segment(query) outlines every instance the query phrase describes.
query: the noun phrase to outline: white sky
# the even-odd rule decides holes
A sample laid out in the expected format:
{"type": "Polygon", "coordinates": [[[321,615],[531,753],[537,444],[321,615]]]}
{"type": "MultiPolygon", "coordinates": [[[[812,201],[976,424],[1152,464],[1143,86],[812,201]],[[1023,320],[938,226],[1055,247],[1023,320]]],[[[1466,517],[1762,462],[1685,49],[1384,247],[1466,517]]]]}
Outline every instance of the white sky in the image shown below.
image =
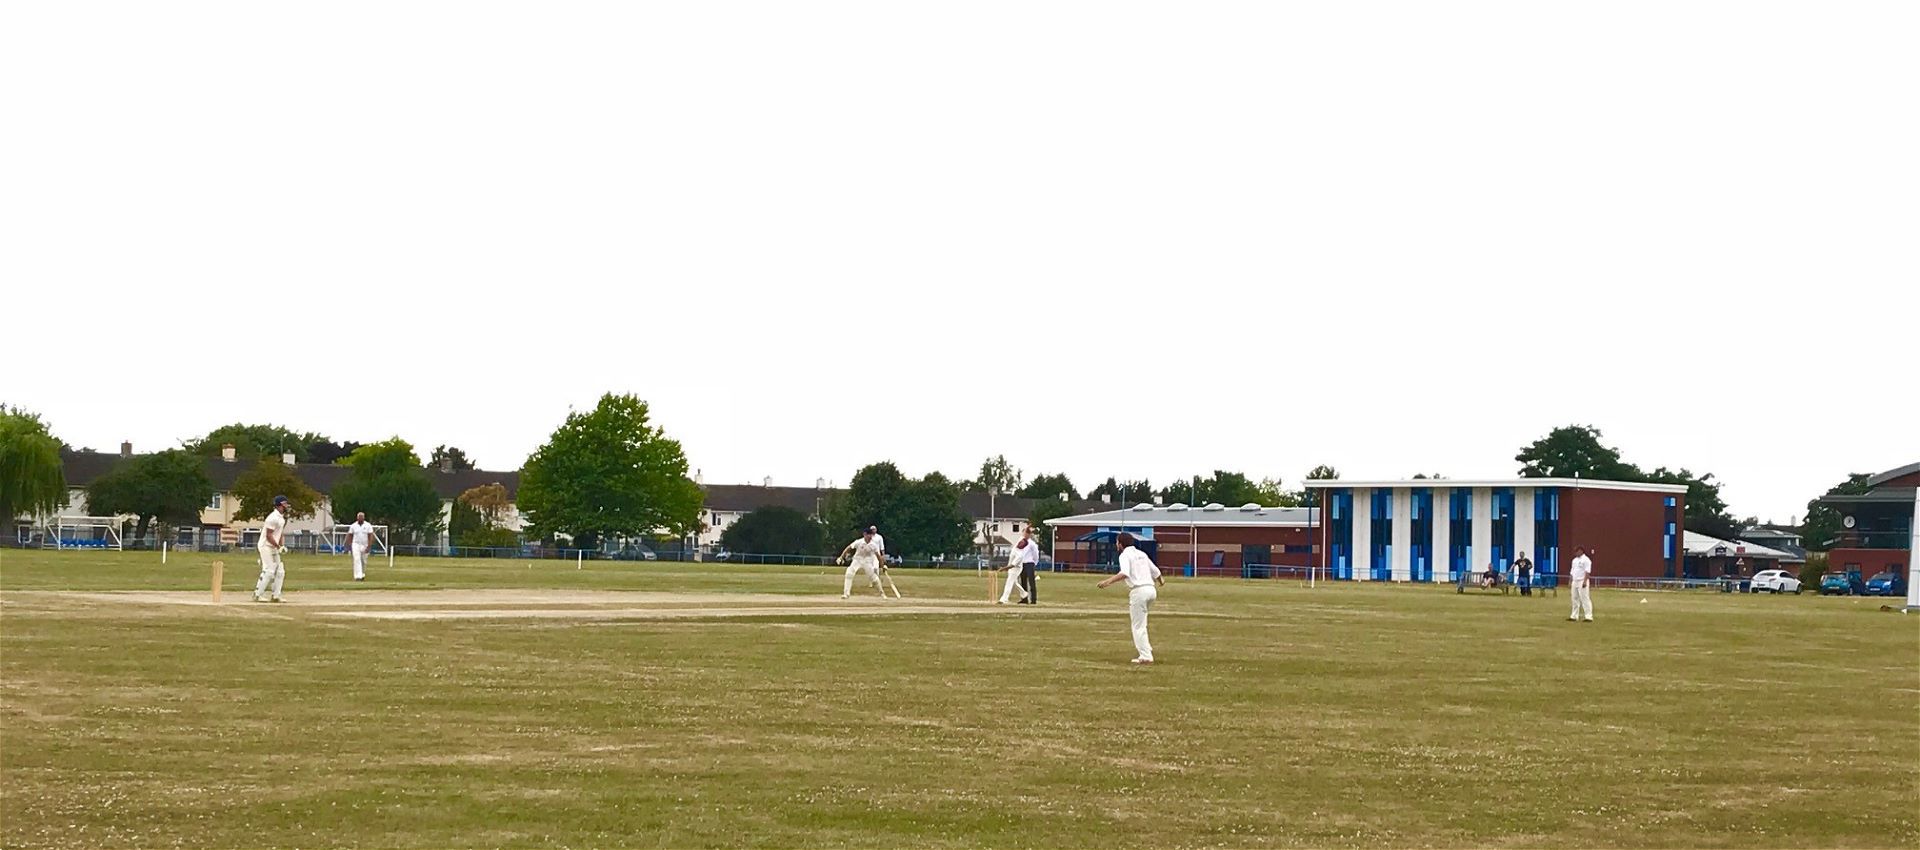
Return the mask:
{"type": "Polygon", "coordinates": [[[1220,467],[1296,482],[1316,462],[1355,477],[1511,475],[1517,449],[1559,423],[1594,423],[1634,462],[1716,472],[1734,511],[1785,521],[1842,476],[1920,460],[1913,347],[1920,286],[1920,3],[1879,3],[1045,3],[1008,3],[13,3],[0,10],[0,306],[10,363],[0,375],[0,399],[39,411],[74,445],[157,449],[231,421],[267,421],[347,439],[459,444],[487,468],[514,468],[575,407],[609,390],[638,393],[712,483],[845,481],[867,461],[968,476],[991,453],[1089,486],[1109,474],[1167,480],[1220,467]]]}

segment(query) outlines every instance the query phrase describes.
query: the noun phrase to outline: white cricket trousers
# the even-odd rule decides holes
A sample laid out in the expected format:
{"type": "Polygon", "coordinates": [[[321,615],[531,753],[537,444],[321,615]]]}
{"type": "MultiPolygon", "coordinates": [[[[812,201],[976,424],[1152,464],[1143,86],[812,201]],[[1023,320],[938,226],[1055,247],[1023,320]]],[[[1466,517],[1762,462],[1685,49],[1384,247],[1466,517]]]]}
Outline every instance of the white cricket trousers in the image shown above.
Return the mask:
{"type": "Polygon", "coordinates": [[[357,544],[351,546],[353,569],[353,576],[356,580],[363,579],[365,575],[365,565],[369,546],[357,544]]]}
{"type": "Polygon", "coordinates": [[[1153,653],[1148,636],[1148,615],[1150,607],[1157,598],[1156,588],[1150,584],[1130,589],[1129,596],[1129,607],[1133,640],[1140,660],[1153,661],[1153,653]]]}
{"type": "Polygon", "coordinates": [[[277,550],[261,547],[259,551],[262,568],[254,593],[256,599],[261,598],[270,591],[273,599],[281,598],[284,578],[284,567],[281,554],[277,550]]]}
{"type": "Polygon", "coordinates": [[[1593,616],[1590,594],[1590,587],[1582,583],[1576,583],[1571,589],[1571,611],[1569,619],[1583,619],[1591,621],[1593,616]]]}
{"type": "MultiPolygon", "coordinates": [[[[878,575],[878,561],[873,559],[857,559],[848,565],[844,576],[843,585],[843,597],[850,596],[853,580],[857,573],[865,571],[871,584],[876,587],[880,587],[878,575]]],[[[881,595],[885,599],[885,591],[881,590],[881,595]]]]}
{"type": "Polygon", "coordinates": [[[1028,599],[1028,593],[1020,581],[1021,572],[1020,568],[1016,567],[1006,570],[1006,581],[999,602],[1004,603],[1009,602],[1009,597],[1015,590],[1019,591],[1020,601],[1028,599]]]}

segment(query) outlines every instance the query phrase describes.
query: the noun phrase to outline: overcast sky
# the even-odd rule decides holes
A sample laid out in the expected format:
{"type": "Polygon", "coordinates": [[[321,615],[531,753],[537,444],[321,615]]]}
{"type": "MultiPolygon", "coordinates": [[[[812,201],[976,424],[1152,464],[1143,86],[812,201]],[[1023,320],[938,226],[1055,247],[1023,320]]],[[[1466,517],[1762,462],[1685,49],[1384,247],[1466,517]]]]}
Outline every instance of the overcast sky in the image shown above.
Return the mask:
{"type": "Polygon", "coordinates": [[[1920,311],[1920,3],[1881,3],[1136,3],[14,3],[0,13],[0,276],[7,352],[0,399],[38,411],[74,446],[163,448],[230,421],[271,422],[346,439],[458,444],[486,468],[516,468],[566,415],[610,390],[640,395],[710,483],[846,481],[865,462],[969,477],[990,454],[1088,486],[1110,474],[1166,480],[1221,467],[1296,482],[1318,462],[1354,477],[1510,476],[1516,450],[1558,424],[1593,423],[1635,463],[1715,472],[1735,513],[1785,521],[1843,475],[1920,461],[1914,326],[1920,311]]]}

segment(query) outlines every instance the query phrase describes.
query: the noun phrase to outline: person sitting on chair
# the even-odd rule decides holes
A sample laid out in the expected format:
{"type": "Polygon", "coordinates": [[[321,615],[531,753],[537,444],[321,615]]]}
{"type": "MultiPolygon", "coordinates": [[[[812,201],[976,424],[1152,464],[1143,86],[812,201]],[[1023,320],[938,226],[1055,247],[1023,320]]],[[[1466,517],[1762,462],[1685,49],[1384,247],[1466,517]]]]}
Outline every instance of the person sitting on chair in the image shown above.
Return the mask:
{"type": "Polygon", "coordinates": [[[1490,563],[1485,574],[1483,581],[1483,587],[1490,588],[1495,588],[1499,587],[1500,577],[1496,564],[1490,563]]]}

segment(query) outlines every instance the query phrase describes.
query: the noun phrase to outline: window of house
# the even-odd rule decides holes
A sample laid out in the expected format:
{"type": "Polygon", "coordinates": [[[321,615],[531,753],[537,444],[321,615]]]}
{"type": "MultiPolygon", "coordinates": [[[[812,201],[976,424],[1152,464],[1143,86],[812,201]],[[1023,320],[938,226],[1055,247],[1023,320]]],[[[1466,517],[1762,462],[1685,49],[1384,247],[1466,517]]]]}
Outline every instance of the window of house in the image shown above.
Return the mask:
{"type": "Polygon", "coordinates": [[[222,504],[222,494],[218,492],[214,492],[211,497],[208,509],[217,510],[221,508],[222,504]]]}

